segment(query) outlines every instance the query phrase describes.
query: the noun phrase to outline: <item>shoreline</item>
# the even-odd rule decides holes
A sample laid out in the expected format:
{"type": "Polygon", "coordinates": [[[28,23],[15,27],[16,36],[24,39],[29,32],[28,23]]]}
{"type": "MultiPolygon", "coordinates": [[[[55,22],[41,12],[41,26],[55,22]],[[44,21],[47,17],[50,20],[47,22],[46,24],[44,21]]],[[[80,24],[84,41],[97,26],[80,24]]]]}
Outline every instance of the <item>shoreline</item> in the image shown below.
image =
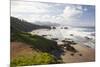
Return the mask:
{"type": "Polygon", "coordinates": [[[52,40],[52,39],[56,39],[58,40],[54,40],[59,43],[60,42],[63,40],[68,39],[70,39],[76,42],[76,43],[80,43],[81,45],[81,43],[90,47],[95,48],[95,39],[94,41],[95,37],[96,36],[90,36],[89,34],[75,30],[71,29],[73,30],[69,29],[61,29],[57,28],[59,29],[53,29],[55,30],[51,29],[53,30],[43,29],[34,30],[28,33],[32,33],[30,34],[35,35],[43,36],[45,38],[52,40]],[[90,44],[91,44],[91,45],[90,46],[90,44]]]}
{"type": "Polygon", "coordinates": [[[79,44],[75,44],[77,45],[71,45],[79,52],[74,53],[69,51],[65,51],[64,55],[61,55],[61,57],[64,63],[71,63],[84,62],[90,62],[95,61],[95,49],[87,47],[88,46],[84,46],[84,47],[79,44]]]}
{"type": "MultiPolygon", "coordinates": [[[[72,45],[72,47],[73,47],[78,51],[76,52],[69,51],[67,50],[65,51],[64,48],[62,48],[64,51],[60,56],[60,57],[62,60],[61,59],[62,62],[60,63],[71,63],[84,62],[91,62],[95,61],[95,49],[94,49],[90,47],[84,46],[79,45],[81,44],[75,44],[77,45],[72,45]]],[[[30,53],[34,52],[30,46],[31,45],[24,44],[25,43],[16,42],[12,42],[11,44],[11,48],[13,51],[11,53],[11,58],[14,57],[16,57],[16,55],[20,55],[22,51],[22,54],[24,52],[26,54],[32,54],[30,53]],[[22,46],[24,45],[24,47],[22,46]],[[19,47],[20,47],[20,48],[19,49],[19,47]]],[[[56,54],[60,52],[58,51],[53,54],[57,53],[56,54]]],[[[55,56],[56,58],[58,57],[56,56],[55,56]]]]}
{"type": "MultiPolygon", "coordinates": [[[[92,43],[92,42],[92,38],[90,36],[83,34],[85,33],[80,34],[82,33],[75,31],[77,30],[64,29],[66,30],[59,30],[58,28],[57,32],[54,28],[54,30],[40,29],[41,30],[36,30],[29,33],[33,34],[42,36],[43,34],[43,37],[48,39],[52,40],[52,39],[58,43],[61,43],[57,45],[63,45],[65,44],[61,41],[63,40],[68,41],[64,39],[69,39],[69,42],[71,40],[75,42],[76,44],[75,45],[71,45],[70,43],[70,45],[78,51],[78,52],[75,53],[73,52],[64,50],[64,49],[64,47],[61,49],[65,51],[63,52],[65,53],[60,55],[62,56],[60,56],[62,59],[63,63],[71,63],[84,62],[88,62],[95,61],[95,44],[94,46],[95,43],[92,43]],[[57,34],[59,36],[54,36],[57,34]],[[62,36],[65,38],[60,37],[62,36]],[[65,32],[65,33],[62,32],[66,31],[65,32]],[[91,42],[92,44],[91,46],[91,42]]],[[[59,53],[59,52],[60,51],[56,52],[59,53]]]]}

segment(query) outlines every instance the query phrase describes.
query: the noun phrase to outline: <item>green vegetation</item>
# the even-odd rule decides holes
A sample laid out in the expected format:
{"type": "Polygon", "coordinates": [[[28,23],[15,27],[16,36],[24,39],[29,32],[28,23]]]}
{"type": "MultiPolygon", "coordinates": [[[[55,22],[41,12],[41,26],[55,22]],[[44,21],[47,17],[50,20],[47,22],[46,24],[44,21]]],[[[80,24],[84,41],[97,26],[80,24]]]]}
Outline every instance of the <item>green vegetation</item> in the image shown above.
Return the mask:
{"type": "Polygon", "coordinates": [[[32,45],[32,48],[39,50],[43,52],[49,52],[49,53],[53,50],[57,50],[57,43],[55,41],[49,40],[37,35],[32,35],[28,33],[16,33],[11,36],[11,41],[15,41],[22,42],[32,45]]]}
{"type": "Polygon", "coordinates": [[[54,41],[46,39],[40,36],[34,35],[32,35],[26,32],[36,29],[43,28],[48,28],[50,27],[36,25],[34,24],[29,23],[24,20],[21,20],[17,18],[13,17],[11,17],[11,41],[15,41],[22,42],[29,44],[31,44],[34,49],[37,49],[44,52],[50,52],[52,50],[57,48],[57,43],[54,41]]]}
{"type": "Polygon", "coordinates": [[[11,33],[19,31],[25,32],[29,32],[33,30],[43,28],[50,29],[50,27],[48,26],[42,26],[31,23],[28,22],[24,20],[13,17],[10,17],[11,21],[10,24],[11,22],[11,33]]]}
{"type": "Polygon", "coordinates": [[[13,42],[17,41],[15,42],[21,42],[26,43],[32,46],[32,47],[36,52],[37,50],[37,54],[34,54],[34,53],[31,55],[25,55],[25,54],[20,56],[16,56],[18,57],[12,59],[11,62],[11,66],[13,67],[18,66],[31,65],[46,64],[52,64],[57,63],[57,61],[55,57],[52,53],[52,51],[59,49],[58,48],[57,43],[55,41],[49,40],[37,35],[32,35],[28,33],[24,33],[20,32],[18,33],[14,33],[11,37],[11,41],[13,42]]]}
{"type": "Polygon", "coordinates": [[[40,53],[34,54],[34,53],[30,55],[22,55],[18,56],[15,58],[11,60],[11,67],[20,66],[28,65],[32,65],[45,64],[50,64],[55,63],[55,61],[53,55],[51,55],[47,53],[43,53],[39,52],[40,53]]]}
{"type": "Polygon", "coordinates": [[[48,64],[57,63],[57,61],[52,53],[52,51],[53,51],[58,49],[57,43],[56,42],[42,37],[37,35],[32,35],[28,33],[26,33],[35,29],[43,28],[47,28],[47,29],[50,27],[36,25],[29,23],[23,20],[21,20],[17,18],[11,17],[11,42],[22,42],[32,46],[33,47],[30,47],[34,49],[33,54],[29,55],[24,54],[19,56],[19,55],[16,57],[11,59],[11,66],[13,67],[17,66],[30,65],[44,64],[48,64]],[[34,52],[35,51],[38,53],[34,54],[34,52]]]}

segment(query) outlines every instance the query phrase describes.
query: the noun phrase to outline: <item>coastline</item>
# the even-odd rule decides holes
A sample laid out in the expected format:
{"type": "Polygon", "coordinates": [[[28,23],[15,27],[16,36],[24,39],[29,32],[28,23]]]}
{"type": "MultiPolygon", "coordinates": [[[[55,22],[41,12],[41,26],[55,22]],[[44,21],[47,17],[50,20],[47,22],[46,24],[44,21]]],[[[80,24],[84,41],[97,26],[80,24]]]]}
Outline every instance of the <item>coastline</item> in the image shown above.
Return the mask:
{"type": "MultiPolygon", "coordinates": [[[[56,39],[58,40],[54,40],[59,43],[60,42],[63,40],[68,39],[75,41],[76,43],[85,45],[90,47],[95,48],[95,36],[90,35],[90,32],[85,32],[79,31],[75,29],[72,28],[68,29],[60,29],[59,27],[56,29],[52,29],[50,30],[46,29],[42,29],[34,30],[30,32],[29,33],[33,35],[37,35],[42,36],[45,38],[52,40],[52,39],[56,39]]],[[[92,32],[91,31],[91,33],[92,33],[92,32]]]]}
{"type": "MultiPolygon", "coordinates": [[[[83,46],[79,44],[75,44],[77,45],[72,45],[72,47],[74,47],[77,51],[78,52],[67,51],[69,50],[64,51],[60,56],[62,60],[61,64],[62,63],[71,63],[84,62],[91,62],[95,61],[95,49],[94,49],[90,47],[84,46],[86,45],[83,46]]],[[[32,48],[31,49],[30,45],[27,45],[23,43],[18,42],[20,43],[16,42],[12,42],[11,45],[11,49],[14,51],[11,51],[11,58],[13,58],[19,55],[24,53],[25,54],[32,54],[32,52],[34,52],[32,48]],[[23,46],[24,44],[24,48],[23,46]],[[19,49],[19,47],[20,47],[20,48],[19,49]]],[[[59,51],[55,52],[57,53],[58,52],[59,54],[59,51]]],[[[63,50],[65,49],[63,48],[62,48],[63,50]]]]}
{"type": "Polygon", "coordinates": [[[61,58],[62,58],[64,63],[71,63],[84,62],[90,62],[95,61],[95,49],[94,49],[90,47],[84,46],[86,45],[82,46],[79,44],[75,44],[77,45],[71,45],[79,52],[74,53],[69,51],[65,51],[64,55],[61,56],[61,58]],[[72,54],[74,55],[71,55],[72,54]]]}
{"type": "MultiPolygon", "coordinates": [[[[38,30],[37,30],[30,32],[30,33],[34,35],[34,34],[42,36],[43,34],[44,36],[42,37],[49,39],[53,39],[51,38],[56,39],[58,40],[54,40],[58,43],[61,43],[57,45],[61,45],[65,43],[62,43],[62,40],[68,39],[73,41],[77,44],[73,45],[71,45],[70,43],[70,45],[78,51],[78,52],[75,53],[64,49],[64,47],[61,49],[64,50],[64,54],[61,55],[61,60],[62,58],[63,63],[70,63],[85,62],[90,62],[95,61],[95,46],[93,45],[92,47],[91,43],[94,44],[96,43],[93,43],[91,39],[95,40],[86,34],[81,32],[80,32],[76,30],[67,29],[63,30],[65,29],[57,29],[57,32],[56,29],[52,30],[42,29],[38,30]],[[62,35],[63,38],[61,38],[62,35]],[[56,35],[57,33],[57,37],[56,35]],[[88,38],[89,37],[91,38],[88,38]]],[[[94,37],[93,35],[92,37],[94,37]]]]}

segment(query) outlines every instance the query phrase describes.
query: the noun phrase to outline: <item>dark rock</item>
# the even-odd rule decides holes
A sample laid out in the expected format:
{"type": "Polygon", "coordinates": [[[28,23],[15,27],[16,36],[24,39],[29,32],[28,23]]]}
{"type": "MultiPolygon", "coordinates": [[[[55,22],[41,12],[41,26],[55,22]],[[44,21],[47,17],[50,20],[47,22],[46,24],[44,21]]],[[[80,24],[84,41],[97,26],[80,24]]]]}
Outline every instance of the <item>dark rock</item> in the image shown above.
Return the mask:
{"type": "Polygon", "coordinates": [[[68,27],[64,27],[64,29],[68,29],[68,27]]]}
{"type": "Polygon", "coordinates": [[[70,36],[75,36],[72,34],[70,34],[70,36]]]}
{"type": "Polygon", "coordinates": [[[53,40],[58,40],[58,38],[50,38],[53,40]]]}
{"type": "Polygon", "coordinates": [[[55,29],[57,28],[53,26],[52,28],[55,29]]]}
{"type": "Polygon", "coordinates": [[[82,54],[79,54],[79,56],[82,56],[82,54]]]}
{"type": "Polygon", "coordinates": [[[85,36],[86,39],[91,39],[89,37],[85,36]]]}
{"type": "Polygon", "coordinates": [[[75,48],[69,45],[68,44],[66,50],[73,52],[75,52],[76,54],[77,50],[75,48]]]}
{"type": "Polygon", "coordinates": [[[42,35],[44,37],[48,35],[42,35]]]}
{"type": "Polygon", "coordinates": [[[73,52],[72,54],[69,55],[74,56],[73,52]]]}

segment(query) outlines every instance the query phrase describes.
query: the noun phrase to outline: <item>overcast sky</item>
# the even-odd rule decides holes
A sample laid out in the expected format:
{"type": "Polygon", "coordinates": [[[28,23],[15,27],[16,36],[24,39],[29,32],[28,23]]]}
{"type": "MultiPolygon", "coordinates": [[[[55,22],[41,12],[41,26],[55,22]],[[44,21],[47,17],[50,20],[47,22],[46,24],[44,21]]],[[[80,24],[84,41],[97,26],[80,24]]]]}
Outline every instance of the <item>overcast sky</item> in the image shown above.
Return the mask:
{"type": "Polygon", "coordinates": [[[11,16],[17,17],[21,19],[23,19],[33,23],[36,21],[47,22],[57,23],[65,25],[66,23],[66,25],[70,25],[85,26],[94,26],[95,22],[95,6],[91,5],[77,5],[71,4],[51,3],[37,2],[25,0],[11,0],[11,16]]]}

